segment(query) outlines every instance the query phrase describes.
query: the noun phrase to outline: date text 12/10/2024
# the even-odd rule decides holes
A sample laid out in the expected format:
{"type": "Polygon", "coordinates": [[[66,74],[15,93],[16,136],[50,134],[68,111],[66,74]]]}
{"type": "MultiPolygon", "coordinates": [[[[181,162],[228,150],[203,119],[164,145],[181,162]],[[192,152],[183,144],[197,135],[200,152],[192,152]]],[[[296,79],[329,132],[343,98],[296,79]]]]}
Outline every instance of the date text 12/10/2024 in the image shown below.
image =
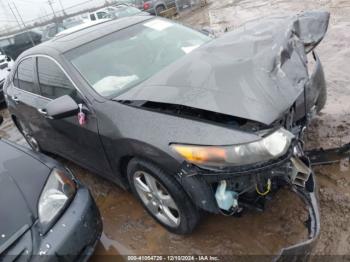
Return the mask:
{"type": "Polygon", "coordinates": [[[173,256],[127,256],[127,261],[151,261],[149,262],[158,261],[184,261],[182,262],[189,261],[220,261],[220,258],[217,256],[209,256],[205,255],[195,256],[175,256],[171,255],[173,256]]]}

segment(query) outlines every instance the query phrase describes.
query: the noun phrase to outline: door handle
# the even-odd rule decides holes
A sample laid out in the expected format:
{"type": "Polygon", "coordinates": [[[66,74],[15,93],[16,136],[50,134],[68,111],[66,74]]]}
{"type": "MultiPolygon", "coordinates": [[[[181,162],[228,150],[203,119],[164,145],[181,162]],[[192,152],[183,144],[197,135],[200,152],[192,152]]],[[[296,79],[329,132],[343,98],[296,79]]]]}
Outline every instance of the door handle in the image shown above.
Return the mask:
{"type": "Polygon", "coordinates": [[[11,97],[11,98],[17,105],[19,102],[19,98],[18,97],[14,95],[14,96],[11,97]]]}
{"type": "Polygon", "coordinates": [[[36,110],[42,115],[46,117],[48,116],[48,114],[46,110],[44,109],[39,108],[39,109],[36,110]]]}

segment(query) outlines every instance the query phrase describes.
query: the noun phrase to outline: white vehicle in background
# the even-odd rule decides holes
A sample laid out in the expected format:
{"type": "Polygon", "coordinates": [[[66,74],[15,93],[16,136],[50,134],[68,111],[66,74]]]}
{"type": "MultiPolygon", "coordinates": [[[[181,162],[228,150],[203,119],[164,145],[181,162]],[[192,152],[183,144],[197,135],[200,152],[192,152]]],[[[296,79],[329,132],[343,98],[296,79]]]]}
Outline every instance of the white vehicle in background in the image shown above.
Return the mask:
{"type": "Polygon", "coordinates": [[[2,104],[4,102],[3,87],[4,82],[10,71],[14,63],[14,61],[9,57],[5,55],[0,52],[0,104],[2,104]]]}
{"type": "Polygon", "coordinates": [[[100,9],[94,12],[89,13],[86,19],[88,21],[95,21],[105,19],[111,18],[111,11],[110,11],[105,8],[101,9],[100,9]]]}
{"type": "Polygon", "coordinates": [[[109,6],[87,14],[83,14],[82,18],[86,24],[86,22],[91,22],[104,20],[109,19],[117,19],[129,16],[138,15],[149,15],[149,13],[143,11],[133,5],[125,4],[118,4],[113,6],[109,6]]]}

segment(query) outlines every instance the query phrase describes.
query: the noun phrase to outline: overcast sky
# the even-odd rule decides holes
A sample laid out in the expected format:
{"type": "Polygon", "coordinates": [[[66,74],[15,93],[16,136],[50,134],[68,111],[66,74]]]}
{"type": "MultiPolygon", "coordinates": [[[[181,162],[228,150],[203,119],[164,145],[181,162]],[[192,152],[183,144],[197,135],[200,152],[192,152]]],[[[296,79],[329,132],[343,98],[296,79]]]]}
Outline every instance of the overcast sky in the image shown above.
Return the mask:
{"type": "MultiPolygon", "coordinates": [[[[40,16],[51,15],[52,11],[48,3],[48,0],[0,0],[0,29],[3,29],[4,25],[15,26],[16,24],[16,20],[11,12],[9,6],[9,2],[15,11],[13,3],[17,6],[19,12],[25,21],[39,18],[40,16]]],[[[105,0],[56,0],[51,0],[53,8],[55,12],[60,12],[62,9],[59,1],[61,1],[62,5],[65,9],[70,12],[85,8],[102,4],[105,0]],[[70,9],[68,8],[73,6],[76,7],[70,9]]]]}

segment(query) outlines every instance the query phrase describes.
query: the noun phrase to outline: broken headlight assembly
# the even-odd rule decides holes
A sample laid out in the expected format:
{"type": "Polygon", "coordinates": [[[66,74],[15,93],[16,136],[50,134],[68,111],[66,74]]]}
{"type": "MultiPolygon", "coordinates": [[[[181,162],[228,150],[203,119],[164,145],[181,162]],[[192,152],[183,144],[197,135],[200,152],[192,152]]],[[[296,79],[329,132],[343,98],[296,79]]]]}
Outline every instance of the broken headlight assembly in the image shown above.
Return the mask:
{"type": "Polygon", "coordinates": [[[239,166],[259,163],[275,159],[285,155],[288,151],[292,142],[294,135],[283,128],[281,128],[267,135],[263,136],[260,140],[249,143],[227,146],[201,146],[195,145],[171,144],[170,147],[188,162],[199,165],[211,167],[218,167],[239,166]]]}
{"type": "Polygon", "coordinates": [[[41,194],[39,201],[38,208],[39,220],[41,227],[42,234],[45,234],[52,226],[56,221],[59,217],[73,198],[76,192],[76,185],[71,174],[70,174],[65,170],[55,168],[52,171],[41,194]]]}

